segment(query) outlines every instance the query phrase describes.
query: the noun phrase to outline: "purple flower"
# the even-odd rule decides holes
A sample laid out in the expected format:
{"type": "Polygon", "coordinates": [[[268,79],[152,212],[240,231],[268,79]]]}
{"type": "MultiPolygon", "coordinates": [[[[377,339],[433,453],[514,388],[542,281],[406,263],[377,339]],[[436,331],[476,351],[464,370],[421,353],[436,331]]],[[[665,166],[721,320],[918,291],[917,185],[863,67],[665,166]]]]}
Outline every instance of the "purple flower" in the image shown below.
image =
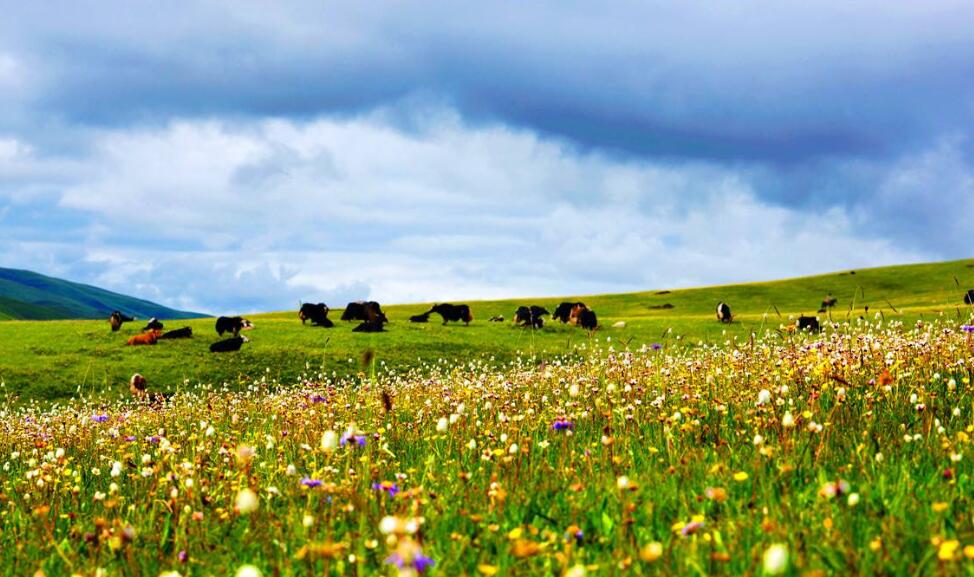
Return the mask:
{"type": "Polygon", "coordinates": [[[654,343],[650,346],[652,350],[657,351],[662,349],[662,345],[659,343],[654,343]]]}
{"type": "Polygon", "coordinates": [[[146,439],[151,443],[159,443],[159,442],[161,438],[158,436],[151,436],[146,439]]]}
{"type": "Polygon", "coordinates": [[[564,418],[559,418],[555,420],[552,428],[556,431],[569,430],[574,430],[574,423],[564,418]]]}
{"type": "Polygon", "coordinates": [[[392,483],[388,483],[385,482],[381,483],[372,483],[372,490],[386,491],[391,499],[400,491],[398,484],[392,483]]]}
{"type": "Polygon", "coordinates": [[[323,483],[322,481],[317,479],[313,479],[309,477],[305,477],[301,482],[304,486],[311,488],[320,487],[323,483]]]}
{"type": "Polygon", "coordinates": [[[181,563],[185,563],[187,562],[189,557],[188,553],[184,550],[181,550],[178,554],[178,559],[181,563]]]}
{"type": "Polygon", "coordinates": [[[131,435],[129,436],[124,437],[124,440],[128,442],[132,442],[136,441],[136,437],[131,435]]]}
{"type": "Polygon", "coordinates": [[[323,403],[327,401],[327,398],[319,394],[315,394],[310,397],[310,402],[315,403],[323,403]]]}
{"type": "MultiPolygon", "coordinates": [[[[435,561],[431,558],[420,553],[419,553],[413,558],[411,566],[417,573],[424,573],[426,570],[435,565],[435,561]]],[[[401,569],[407,566],[402,556],[397,553],[393,553],[384,561],[388,564],[392,564],[401,569]]]]}
{"type": "Polygon", "coordinates": [[[968,333],[974,333],[974,325],[965,324],[960,327],[961,331],[968,333]]]}
{"type": "Polygon", "coordinates": [[[357,435],[346,433],[341,437],[340,442],[340,447],[345,447],[348,442],[351,441],[361,447],[365,446],[367,441],[366,436],[362,435],[357,435]]]}
{"type": "Polygon", "coordinates": [[[96,415],[93,415],[91,418],[92,421],[99,423],[106,422],[109,418],[110,417],[106,414],[100,414],[96,415]]]}

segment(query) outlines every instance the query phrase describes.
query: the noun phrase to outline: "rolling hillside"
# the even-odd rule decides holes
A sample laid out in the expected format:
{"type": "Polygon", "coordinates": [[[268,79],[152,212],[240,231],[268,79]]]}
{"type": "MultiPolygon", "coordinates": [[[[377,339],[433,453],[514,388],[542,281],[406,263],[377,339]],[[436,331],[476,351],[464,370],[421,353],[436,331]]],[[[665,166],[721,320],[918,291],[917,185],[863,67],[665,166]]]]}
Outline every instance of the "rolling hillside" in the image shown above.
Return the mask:
{"type": "Polygon", "coordinates": [[[0,320],[18,319],[23,320],[86,319],[104,319],[115,309],[140,318],[156,317],[163,318],[192,318],[202,316],[196,313],[175,310],[152,302],[127,296],[87,285],[76,283],[23,270],[0,268],[0,320]]]}
{"type": "MultiPolygon", "coordinates": [[[[58,399],[83,393],[114,396],[127,394],[127,381],[134,371],[145,375],[155,390],[171,391],[198,383],[242,387],[258,381],[293,383],[300,379],[352,375],[364,369],[360,363],[363,351],[374,350],[377,368],[403,370],[434,362],[458,366],[477,359],[497,366],[527,355],[537,362],[566,354],[585,355],[596,345],[635,348],[660,342],[665,348],[691,346],[701,342],[747,341],[752,333],[776,332],[799,314],[814,314],[826,293],[839,300],[830,317],[836,321],[879,318],[911,324],[917,320],[941,317],[951,325],[971,322],[974,308],[963,303],[964,290],[974,287],[974,260],[856,270],[780,281],[623,294],[556,298],[531,298],[470,302],[476,320],[468,327],[451,323],[444,327],[434,315],[428,323],[410,323],[408,317],[428,309],[428,304],[392,305],[383,307],[391,322],[384,333],[352,333],[352,324],[339,321],[340,310],[331,311],[336,327],[328,329],[302,325],[293,310],[250,316],[256,327],[246,335],[252,340],[238,353],[215,355],[207,347],[218,338],[211,318],[166,323],[166,330],[190,325],[195,333],[192,339],[162,342],[153,347],[127,347],[125,341],[141,329],[142,323],[127,323],[119,333],[111,333],[105,320],[55,321],[42,323],[12,320],[0,323],[0,378],[7,392],[28,399],[58,399]],[[558,322],[547,322],[542,330],[531,330],[510,325],[517,304],[541,304],[552,310],[561,300],[581,300],[598,312],[601,328],[593,334],[558,322]],[[721,300],[733,307],[734,323],[724,325],[715,320],[714,307],[721,300]],[[494,315],[505,315],[506,323],[487,322],[494,315]],[[613,328],[616,321],[625,321],[625,328],[613,328]]],[[[798,338],[781,331],[778,338],[798,338]]],[[[337,309],[345,303],[328,303],[337,309]]]]}

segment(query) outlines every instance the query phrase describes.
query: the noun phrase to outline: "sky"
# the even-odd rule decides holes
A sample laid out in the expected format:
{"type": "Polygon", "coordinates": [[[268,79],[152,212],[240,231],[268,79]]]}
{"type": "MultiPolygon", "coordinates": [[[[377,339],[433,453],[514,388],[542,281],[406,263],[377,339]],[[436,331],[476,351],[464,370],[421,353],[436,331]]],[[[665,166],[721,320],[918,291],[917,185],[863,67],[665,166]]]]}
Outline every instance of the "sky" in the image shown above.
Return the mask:
{"type": "Polygon", "coordinates": [[[968,0],[783,2],[766,0],[587,3],[563,0],[522,3],[265,1],[0,2],[0,264],[93,284],[182,309],[224,314],[289,309],[309,300],[339,307],[349,300],[372,299],[385,303],[621,292],[779,278],[853,268],[974,256],[974,14],[968,0]]]}

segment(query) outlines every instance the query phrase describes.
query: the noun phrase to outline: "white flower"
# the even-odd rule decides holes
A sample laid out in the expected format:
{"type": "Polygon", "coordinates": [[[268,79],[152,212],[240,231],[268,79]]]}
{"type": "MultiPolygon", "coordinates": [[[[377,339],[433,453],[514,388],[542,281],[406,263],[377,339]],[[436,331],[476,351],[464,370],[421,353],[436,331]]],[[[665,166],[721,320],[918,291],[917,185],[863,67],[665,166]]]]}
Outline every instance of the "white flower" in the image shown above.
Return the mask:
{"type": "Polygon", "coordinates": [[[860,495],[857,493],[851,493],[848,497],[847,502],[849,507],[855,507],[859,503],[860,499],[860,495]]]}
{"type": "Polygon", "coordinates": [[[321,448],[327,452],[332,452],[337,449],[339,441],[338,434],[332,430],[328,430],[323,433],[321,440],[321,448]]]}
{"type": "Polygon", "coordinates": [[[443,433],[447,431],[449,423],[447,417],[443,417],[438,420],[436,427],[437,432],[443,433]]]}
{"type": "Polygon", "coordinates": [[[763,571],[765,575],[780,575],[785,573],[788,567],[789,561],[789,553],[786,545],[778,543],[770,546],[765,552],[763,556],[763,571]]]}
{"type": "Polygon", "coordinates": [[[758,395],[758,399],[756,405],[761,406],[770,403],[771,399],[771,393],[766,389],[762,389],[758,395]]]}
{"type": "Polygon", "coordinates": [[[795,427],[795,421],[794,417],[790,411],[786,411],[782,418],[781,423],[783,428],[789,429],[795,427]]]}
{"type": "MultiPolygon", "coordinates": [[[[236,507],[239,513],[244,515],[249,514],[257,510],[259,506],[259,499],[256,493],[249,488],[245,488],[238,492],[235,502],[236,507]]],[[[238,575],[240,574],[238,570],[238,575]]]]}
{"type": "Polygon", "coordinates": [[[755,446],[759,446],[763,444],[764,440],[763,436],[759,434],[756,434],[753,439],[753,443],[755,446]]]}
{"type": "Polygon", "coordinates": [[[235,574],[235,577],[261,577],[262,575],[261,571],[254,565],[247,564],[239,567],[235,574]]]}

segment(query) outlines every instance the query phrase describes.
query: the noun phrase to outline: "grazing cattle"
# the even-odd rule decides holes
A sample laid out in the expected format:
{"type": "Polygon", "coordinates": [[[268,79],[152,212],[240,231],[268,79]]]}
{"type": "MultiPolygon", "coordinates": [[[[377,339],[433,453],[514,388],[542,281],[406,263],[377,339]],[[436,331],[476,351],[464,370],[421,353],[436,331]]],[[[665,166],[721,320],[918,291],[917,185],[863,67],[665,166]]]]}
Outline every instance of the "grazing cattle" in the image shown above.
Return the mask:
{"type": "Polygon", "coordinates": [[[216,321],[215,327],[217,333],[221,336],[225,333],[232,333],[234,337],[239,336],[239,331],[244,330],[252,329],[253,325],[250,321],[239,316],[231,317],[220,316],[216,321]]]}
{"type": "Polygon", "coordinates": [[[312,326],[318,326],[326,328],[333,327],[333,322],[326,317],[330,309],[323,303],[313,304],[309,303],[305,303],[301,305],[298,315],[303,325],[307,320],[311,320],[312,326]]]}
{"type": "Polygon", "coordinates": [[[583,307],[576,316],[576,323],[583,328],[589,330],[596,330],[598,327],[598,321],[595,312],[590,309],[583,307]]]}
{"type": "Polygon", "coordinates": [[[411,316],[409,320],[414,323],[424,323],[428,322],[430,313],[429,312],[425,313],[411,316]]]}
{"type": "Polygon", "coordinates": [[[503,315],[496,315],[489,318],[489,322],[504,322],[504,319],[505,320],[503,315]]]}
{"type": "Polygon", "coordinates": [[[613,328],[622,329],[622,328],[626,328],[627,324],[625,321],[618,321],[612,325],[613,328]]]}
{"type": "Polygon", "coordinates": [[[468,325],[474,319],[469,306],[465,304],[454,305],[454,304],[443,303],[434,305],[427,314],[436,313],[442,317],[444,326],[451,321],[457,322],[461,321],[468,325]]]}
{"type": "Polygon", "coordinates": [[[971,290],[968,290],[964,297],[964,303],[970,305],[974,305],[974,289],[969,289],[971,290]]]}
{"type": "Polygon", "coordinates": [[[131,346],[146,345],[155,345],[162,331],[151,330],[141,334],[135,335],[128,339],[127,345],[131,346]]]}
{"type": "Polygon", "coordinates": [[[140,373],[134,373],[130,380],[130,392],[133,396],[141,398],[146,392],[147,381],[140,373]]]}
{"type": "Polygon", "coordinates": [[[128,322],[136,321],[135,317],[127,316],[117,310],[111,313],[109,320],[112,332],[117,332],[121,327],[123,323],[128,322]]]}
{"type": "Polygon", "coordinates": [[[342,321],[352,321],[356,320],[363,321],[385,323],[389,323],[386,315],[382,312],[380,304],[374,301],[358,301],[349,303],[346,307],[341,317],[342,321]]]}
{"type": "Polygon", "coordinates": [[[820,325],[818,319],[815,317],[801,315],[797,320],[796,325],[797,330],[801,331],[818,332],[820,331],[820,325]]]}
{"type": "Polygon", "coordinates": [[[231,352],[239,351],[241,348],[243,343],[249,342],[246,336],[236,336],[211,344],[209,348],[212,353],[231,352]]]}
{"type": "Polygon", "coordinates": [[[525,306],[521,306],[514,312],[514,323],[518,325],[529,326],[536,328],[542,328],[544,322],[542,317],[551,313],[544,308],[539,306],[534,305],[529,307],[525,306]]]}
{"type": "Polygon", "coordinates": [[[146,326],[142,329],[143,331],[152,330],[162,330],[164,327],[163,323],[159,321],[156,317],[152,317],[148,322],[146,326]]]}
{"type": "Polygon", "coordinates": [[[723,302],[719,302],[716,308],[716,316],[718,321],[724,323],[728,323],[732,322],[733,317],[730,306],[723,302]]]}
{"type": "Polygon", "coordinates": [[[555,319],[559,320],[563,323],[569,323],[573,309],[579,306],[585,307],[584,303],[578,302],[561,302],[556,309],[552,316],[555,319]]]}
{"type": "Polygon", "coordinates": [[[159,339],[176,339],[191,338],[193,333],[193,332],[191,327],[185,327],[173,330],[166,332],[159,336],[159,339]]]}
{"type": "Polygon", "coordinates": [[[831,293],[824,298],[818,311],[818,313],[825,313],[829,309],[834,307],[837,303],[837,298],[832,297],[831,293]]]}
{"type": "Polygon", "coordinates": [[[130,392],[136,400],[155,405],[164,403],[169,397],[169,395],[150,392],[147,391],[147,380],[141,374],[135,373],[130,380],[130,392]]]}

